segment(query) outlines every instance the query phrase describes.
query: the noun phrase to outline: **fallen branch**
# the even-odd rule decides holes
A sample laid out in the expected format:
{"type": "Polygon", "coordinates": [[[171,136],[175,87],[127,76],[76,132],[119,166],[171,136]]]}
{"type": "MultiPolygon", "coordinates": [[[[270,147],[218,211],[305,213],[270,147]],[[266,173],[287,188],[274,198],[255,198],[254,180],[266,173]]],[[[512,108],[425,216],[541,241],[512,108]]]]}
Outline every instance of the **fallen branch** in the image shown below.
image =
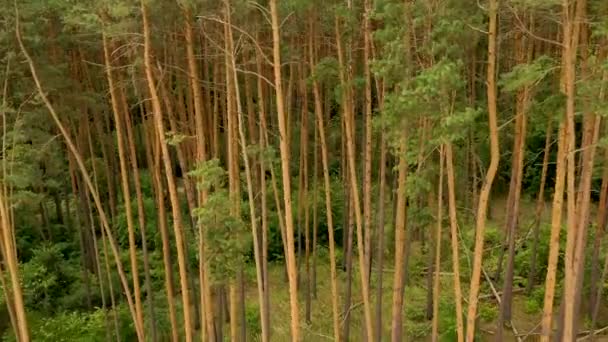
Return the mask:
{"type": "Polygon", "coordinates": [[[343,316],[341,324],[343,325],[346,319],[350,314],[350,312],[354,310],[363,304],[363,302],[358,302],[358,303],[351,305],[346,312],[344,312],[342,316],[343,316]]]}
{"type": "Polygon", "coordinates": [[[603,327],[603,328],[596,330],[587,331],[579,333],[580,334],[588,334],[576,340],[578,341],[583,341],[591,338],[606,331],[608,331],[608,326],[603,327]]]}
{"type": "MultiPolygon", "coordinates": [[[[485,269],[485,268],[482,267],[482,271],[486,280],[489,284],[492,291],[499,305],[501,302],[501,298],[485,269]]],[[[518,342],[522,342],[522,340],[520,336],[519,338],[519,334],[513,322],[510,322],[510,325],[513,332],[518,342]]],[[[502,329],[502,327],[497,327],[498,329],[502,329]]]]}

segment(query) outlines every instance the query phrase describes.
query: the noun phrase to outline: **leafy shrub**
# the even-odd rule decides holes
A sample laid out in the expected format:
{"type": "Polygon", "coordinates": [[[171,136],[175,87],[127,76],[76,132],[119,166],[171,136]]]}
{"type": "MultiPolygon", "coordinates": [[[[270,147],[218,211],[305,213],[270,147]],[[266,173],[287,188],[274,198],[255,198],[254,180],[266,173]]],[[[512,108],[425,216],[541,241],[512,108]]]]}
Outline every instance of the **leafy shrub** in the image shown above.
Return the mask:
{"type": "Polygon", "coordinates": [[[498,307],[492,304],[486,303],[480,303],[479,308],[479,313],[480,319],[484,322],[490,322],[494,320],[498,317],[498,307]]]}

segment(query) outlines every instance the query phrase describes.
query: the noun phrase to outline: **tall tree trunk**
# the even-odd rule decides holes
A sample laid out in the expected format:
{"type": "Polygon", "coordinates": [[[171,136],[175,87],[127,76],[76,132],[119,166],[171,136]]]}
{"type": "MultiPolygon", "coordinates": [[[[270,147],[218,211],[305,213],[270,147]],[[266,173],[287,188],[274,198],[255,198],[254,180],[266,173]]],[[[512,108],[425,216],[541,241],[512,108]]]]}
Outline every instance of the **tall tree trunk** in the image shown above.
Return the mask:
{"type": "Polygon", "coordinates": [[[270,8],[272,24],[273,46],[273,63],[275,83],[276,98],[278,122],[279,123],[281,166],[282,172],[284,201],[287,250],[286,258],[288,266],[289,290],[290,300],[291,322],[292,341],[296,342],[299,341],[299,314],[298,310],[296,261],[294,247],[294,235],[293,219],[291,197],[291,183],[289,165],[289,157],[290,153],[287,126],[287,117],[284,104],[282,82],[280,47],[280,32],[277,3],[277,0],[270,0],[270,8]]]}
{"type": "Polygon", "coordinates": [[[558,262],[559,252],[560,233],[562,221],[562,214],[566,167],[566,134],[567,126],[565,122],[560,125],[557,156],[555,186],[552,207],[551,235],[549,243],[549,253],[547,265],[547,271],[545,283],[545,291],[543,312],[541,342],[549,342],[552,333],[553,303],[555,290],[557,266],[558,262]]]}
{"type": "Polygon", "coordinates": [[[364,0],[364,9],[365,11],[363,20],[364,32],[363,34],[364,38],[364,67],[365,89],[365,130],[364,169],[363,192],[363,210],[365,233],[365,256],[368,279],[367,278],[368,285],[371,280],[372,244],[372,204],[371,200],[372,196],[372,85],[372,78],[370,65],[372,61],[371,53],[372,35],[370,22],[370,18],[372,9],[372,0],[364,0]]]}
{"type": "Polygon", "coordinates": [[[587,47],[587,41],[586,24],[581,22],[586,16],[586,8],[587,4],[585,0],[574,1],[572,7],[575,15],[572,17],[569,0],[564,0],[564,42],[563,46],[564,60],[564,86],[566,97],[566,117],[570,130],[568,130],[568,172],[567,176],[568,192],[567,200],[568,206],[568,230],[565,257],[565,273],[564,288],[565,298],[571,299],[564,302],[563,338],[567,340],[576,339],[579,308],[582,286],[584,261],[587,236],[586,235],[589,218],[591,183],[595,152],[595,146],[599,133],[600,122],[594,113],[586,109],[584,113],[581,164],[578,192],[575,192],[575,150],[576,146],[575,117],[576,92],[575,88],[576,76],[576,62],[579,39],[583,45],[582,52],[583,66],[581,70],[584,77],[586,73],[587,47]],[[568,39],[565,35],[572,35],[568,39]]]}
{"type": "MultiPolygon", "coordinates": [[[[515,247],[516,233],[519,222],[519,211],[526,141],[527,125],[527,111],[530,89],[526,86],[519,91],[517,95],[514,142],[513,148],[511,180],[512,202],[507,209],[506,229],[508,244],[508,253],[506,271],[503,287],[503,291],[500,306],[500,311],[496,339],[498,341],[502,341],[503,323],[511,321],[512,311],[512,300],[515,254],[515,247]]],[[[519,33],[517,38],[516,45],[518,62],[522,63],[526,63],[526,54],[529,54],[530,48],[526,49],[527,45],[523,42],[523,33],[519,33]]]]}
{"type": "Polygon", "coordinates": [[[181,210],[171,161],[168,147],[164,137],[165,133],[164,125],[162,115],[162,110],[153,73],[153,68],[151,52],[151,37],[150,28],[148,20],[148,10],[144,0],[141,0],[141,8],[143,23],[144,45],[144,68],[145,72],[153,109],[155,126],[160,140],[160,150],[166,175],[173,216],[173,223],[178,261],[183,310],[184,318],[184,328],[185,340],[188,342],[192,341],[192,333],[193,335],[190,301],[190,295],[188,285],[185,245],[181,210]]]}
{"type": "MultiPolygon", "coordinates": [[[[604,163],[602,175],[602,181],[600,191],[600,196],[598,204],[598,211],[596,221],[596,229],[593,244],[593,248],[591,262],[590,298],[590,317],[595,316],[595,308],[599,303],[600,296],[598,296],[602,283],[598,282],[601,272],[599,262],[601,244],[604,238],[608,211],[607,213],[608,205],[608,149],[604,148],[604,156],[603,161],[604,163]]],[[[608,125],[604,124],[604,132],[608,127],[608,125]]]]}
{"type": "MultiPolygon", "coordinates": [[[[144,318],[139,279],[138,262],[135,237],[135,230],[133,218],[127,161],[128,157],[125,150],[125,144],[124,139],[126,135],[123,131],[123,125],[124,121],[121,112],[120,100],[118,96],[114,82],[114,78],[111,65],[108,39],[105,32],[102,32],[102,36],[104,53],[104,59],[106,75],[110,90],[110,94],[116,132],[117,143],[119,159],[121,184],[127,224],[129,247],[129,253],[134,290],[137,325],[144,328],[144,318]]],[[[141,329],[143,334],[145,329],[141,329]]],[[[144,340],[146,336],[142,334],[144,340]]]]}
{"type": "Polygon", "coordinates": [[[17,252],[17,248],[14,238],[14,227],[10,217],[10,211],[4,187],[0,193],[0,249],[3,261],[7,268],[10,282],[10,291],[6,286],[2,286],[8,290],[6,293],[8,299],[8,293],[12,294],[12,298],[11,302],[14,306],[16,325],[15,335],[17,336],[19,341],[29,342],[30,340],[26,315],[19,275],[17,252]]]}
{"type": "Polygon", "coordinates": [[[537,259],[540,230],[540,225],[545,204],[544,194],[551,147],[552,129],[553,120],[550,120],[546,129],[545,145],[543,153],[543,158],[540,183],[535,212],[535,218],[533,230],[533,243],[531,253],[530,269],[527,283],[526,292],[530,294],[535,284],[537,268],[537,259]]]}
{"type": "Polygon", "coordinates": [[[469,303],[467,319],[467,341],[472,342],[475,335],[475,326],[477,314],[478,300],[483,253],[484,238],[488,204],[491,189],[498,167],[500,154],[499,149],[497,120],[496,69],[497,14],[498,6],[498,0],[490,0],[488,6],[489,23],[487,81],[487,94],[489,122],[491,153],[491,159],[479,197],[478,207],[476,221],[474,257],[469,296],[469,303]]]}
{"type": "Polygon", "coordinates": [[[442,226],[443,204],[443,195],[444,157],[444,145],[441,145],[440,150],[440,157],[439,180],[437,200],[437,225],[435,235],[435,248],[434,257],[435,257],[433,293],[433,310],[432,333],[432,341],[437,342],[439,339],[439,311],[440,289],[440,272],[441,252],[442,226]]]}
{"type": "Polygon", "coordinates": [[[340,19],[336,15],[335,22],[335,29],[337,44],[339,67],[340,82],[343,88],[342,102],[345,118],[347,162],[349,173],[349,182],[352,199],[355,221],[357,240],[358,256],[361,286],[361,291],[363,299],[365,323],[366,340],[372,341],[374,337],[369,288],[369,270],[365,258],[365,251],[361,205],[356,170],[354,133],[355,129],[353,101],[353,96],[351,88],[347,81],[348,77],[346,68],[351,68],[345,62],[344,53],[341,41],[340,19]]]}
{"type": "MultiPolygon", "coordinates": [[[[266,166],[265,158],[261,157],[259,160],[260,174],[261,204],[262,243],[262,254],[264,293],[264,298],[263,302],[265,315],[261,319],[265,321],[262,325],[270,328],[270,296],[269,285],[268,262],[268,212],[267,203],[266,166]]],[[[259,143],[262,148],[266,148],[267,143],[266,121],[266,106],[264,98],[264,88],[262,78],[258,76],[257,81],[259,120],[259,143]]],[[[283,242],[284,250],[286,247],[284,230],[280,210],[280,202],[277,195],[276,199],[277,211],[279,217],[280,233],[283,242]]],[[[262,72],[261,59],[258,53],[256,53],[256,63],[257,71],[260,75],[262,72]]],[[[270,166],[271,178],[272,177],[272,166],[270,166]]],[[[271,183],[275,183],[273,178],[271,183]]],[[[270,337],[270,331],[267,336],[270,337]]],[[[275,190],[275,195],[278,193],[275,190]]]]}
{"type": "Polygon", "coordinates": [[[241,154],[245,168],[248,198],[249,198],[249,211],[251,222],[252,235],[254,244],[254,256],[256,271],[256,275],[262,330],[262,341],[269,341],[269,327],[266,326],[267,320],[263,317],[267,317],[266,310],[268,309],[264,303],[265,291],[263,281],[263,270],[261,256],[261,244],[259,240],[257,221],[255,206],[255,197],[253,189],[253,182],[252,170],[246,148],[247,144],[245,134],[243,112],[241,104],[240,90],[238,84],[238,78],[234,53],[234,47],[233,38],[230,15],[230,7],[229,0],[225,0],[226,9],[228,21],[226,26],[227,32],[227,36],[229,60],[227,67],[231,75],[226,76],[232,77],[234,84],[235,96],[237,108],[237,123],[241,147],[241,154]]]}
{"type": "Polygon", "coordinates": [[[408,171],[406,157],[407,140],[404,135],[400,138],[400,145],[397,152],[399,160],[398,169],[398,182],[396,204],[396,210],[394,226],[395,232],[395,259],[394,266],[395,270],[393,288],[392,320],[391,339],[392,342],[397,342],[402,340],[402,319],[403,307],[404,267],[403,267],[405,255],[406,235],[406,179],[408,171]]]}
{"type": "Polygon", "coordinates": [[[155,196],[157,213],[157,222],[161,240],[162,248],[163,267],[165,278],[165,286],[171,330],[171,341],[175,342],[179,340],[179,325],[178,327],[175,305],[175,296],[172,261],[170,242],[170,236],[167,227],[166,209],[164,199],[165,192],[162,175],[160,156],[160,139],[152,122],[148,123],[144,121],[143,125],[146,149],[147,151],[148,165],[150,165],[155,196]]]}
{"type": "Polygon", "coordinates": [[[460,281],[460,257],[458,239],[458,228],[455,193],[455,178],[453,164],[453,149],[451,143],[447,143],[445,147],[446,149],[446,167],[448,187],[448,201],[450,221],[451,246],[452,252],[452,265],[454,276],[454,291],[456,314],[457,330],[458,342],[464,341],[464,323],[462,305],[462,293],[460,281]]]}
{"type": "Polygon", "coordinates": [[[155,296],[152,287],[152,283],[150,271],[150,261],[148,247],[144,201],[139,170],[139,164],[137,160],[137,153],[135,143],[135,138],[128,106],[127,105],[126,98],[123,90],[119,89],[123,109],[127,135],[128,149],[130,154],[130,158],[136,196],[137,206],[142,248],[142,252],[144,267],[144,275],[146,283],[147,305],[148,305],[151,336],[153,342],[158,341],[155,307],[155,296]]]}
{"type": "MultiPolygon", "coordinates": [[[[319,83],[313,72],[313,78],[312,82],[314,101],[314,109],[318,130],[321,152],[321,159],[323,171],[326,217],[328,236],[330,267],[330,285],[331,291],[334,340],[341,341],[340,336],[339,303],[339,298],[336,259],[334,228],[332,211],[331,188],[331,183],[329,169],[328,149],[327,145],[322,105],[322,101],[319,83]]],[[[314,51],[313,44],[309,44],[309,55],[311,68],[314,70],[316,59],[316,51],[314,51]]]]}
{"type": "Polygon", "coordinates": [[[377,222],[378,226],[377,233],[377,252],[376,250],[377,266],[376,293],[376,318],[375,322],[376,328],[376,332],[375,341],[382,341],[383,323],[382,305],[383,301],[383,279],[384,257],[385,234],[384,230],[385,226],[385,210],[384,212],[385,202],[386,174],[386,144],[384,132],[381,132],[380,141],[380,155],[379,184],[379,189],[377,209],[377,222]]]}

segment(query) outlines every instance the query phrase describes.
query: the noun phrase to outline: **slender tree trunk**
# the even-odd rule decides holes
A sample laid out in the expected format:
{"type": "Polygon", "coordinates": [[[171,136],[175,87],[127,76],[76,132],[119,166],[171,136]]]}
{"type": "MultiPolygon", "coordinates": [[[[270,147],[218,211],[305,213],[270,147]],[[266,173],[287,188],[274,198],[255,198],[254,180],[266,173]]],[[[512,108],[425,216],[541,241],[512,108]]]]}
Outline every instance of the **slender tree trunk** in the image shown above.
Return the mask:
{"type": "Polygon", "coordinates": [[[284,200],[287,253],[286,257],[288,268],[291,320],[292,341],[299,342],[299,313],[298,308],[296,263],[294,247],[294,235],[293,218],[291,200],[291,183],[289,167],[289,144],[287,126],[288,119],[286,114],[283,97],[280,49],[280,31],[277,4],[277,0],[270,0],[270,8],[272,23],[273,45],[273,63],[275,83],[276,98],[278,121],[279,125],[281,165],[282,171],[284,200]]]}
{"type": "Polygon", "coordinates": [[[247,155],[246,142],[243,113],[241,106],[240,90],[238,84],[238,78],[234,53],[234,47],[230,15],[230,7],[229,0],[225,0],[228,26],[226,24],[229,59],[229,65],[227,65],[233,79],[237,108],[237,119],[238,129],[241,146],[241,153],[245,169],[249,207],[249,211],[251,222],[252,235],[254,243],[254,257],[256,269],[256,275],[262,330],[262,341],[269,341],[269,327],[266,326],[267,320],[263,318],[267,316],[266,311],[268,308],[264,305],[265,291],[263,281],[263,269],[261,257],[262,248],[259,239],[255,206],[255,197],[253,189],[253,181],[252,170],[249,159],[247,155]]]}
{"type": "Polygon", "coordinates": [[[551,147],[552,130],[552,119],[546,128],[545,146],[544,151],[539,190],[535,210],[535,218],[533,230],[533,243],[531,253],[530,270],[527,285],[526,292],[530,294],[535,284],[537,268],[537,258],[539,241],[540,225],[545,204],[544,194],[551,147]]]}
{"type": "MultiPolygon", "coordinates": [[[[503,326],[506,321],[510,323],[512,314],[512,300],[515,254],[515,247],[516,233],[519,222],[519,211],[526,141],[527,125],[527,111],[530,89],[526,86],[517,93],[515,130],[513,150],[511,179],[513,192],[512,197],[512,202],[507,210],[506,228],[508,243],[508,253],[506,270],[500,307],[500,311],[496,339],[498,341],[502,341],[503,326]]],[[[517,58],[520,63],[526,62],[526,45],[523,41],[523,37],[519,36],[516,43],[517,54],[517,58]]]]}
{"type": "Polygon", "coordinates": [[[345,116],[347,163],[349,171],[350,189],[352,196],[352,202],[354,211],[357,240],[359,266],[362,295],[363,299],[365,323],[366,340],[372,341],[374,337],[369,288],[369,270],[365,258],[365,252],[362,216],[358,184],[356,172],[354,131],[355,130],[353,100],[352,99],[352,90],[347,84],[346,65],[344,59],[344,51],[342,51],[340,24],[340,20],[337,16],[335,19],[335,30],[337,42],[338,57],[340,68],[340,82],[345,90],[343,94],[343,108],[345,116]]]}
{"type": "Polygon", "coordinates": [[[547,265],[547,271],[545,283],[545,291],[543,312],[541,342],[549,342],[552,332],[553,304],[555,289],[557,268],[559,253],[559,237],[561,228],[565,178],[566,169],[565,165],[566,161],[566,123],[560,125],[559,135],[557,156],[555,186],[552,208],[551,237],[549,243],[549,255],[547,265]]]}
{"type": "Polygon", "coordinates": [[[464,323],[462,305],[462,293],[460,281],[460,257],[458,239],[458,227],[456,206],[455,193],[455,178],[453,164],[453,151],[451,143],[447,143],[445,147],[446,149],[446,167],[448,187],[448,199],[450,222],[451,245],[452,253],[452,265],[454,276],[454,291],[456,314],[457,330],[458,342],[464,341],[464,323]]]}
{"type": "Polygon", "coordinates": [[[144,319],[139,278],[138,263],[135,236],[135,230],[133,218],[127,161],[128,157],[125,150],[125,144],[124,139],[126,135],[123,131],[123,120],[118,96],[114,82],[114,78],[111,65],[108,39],[104,31],[102,34],[103,38],[104,56],[106,75],[108,82],[115,125],[120,168],[120,174],[127,226],[129,245],[129,253],[134,290],[135,304],[137,323],[142,329],[142,339],[145,339],[144,330],[144,319]]]}
{"type": "Polygon", "coordinates": [[[394,342],[401,341],[402,337],[402,324],[404,273],[404,269],[403,265],[405,256],[406,234],[406,191],[407,167],[407,163],[405,155],[407,146],[407,141],[405,135],[400,138],[400,146],[398,152],[399,159],[398,170],[398,183],[396,203],[396,210],[394,228],[395,226],[395,271],[393,289],[392,320],[391,339],[394,342]]]}
{"type": "Polygon", "coordinates": [[[14,307],[16,322],[16,329],[15,333],[19,341],[28,342],[30,341],[28,326],[19,275],[17,252],[17,247],[13,238],[14,231],[14,226],[10,219],[10,211],[5,192],[3,188],[0,192],[0,251],[2,251],[3,262],[6,266],[11,284],[10,289],[6,294],[11,293],[14,307]]]}
{"type": "Polygon", "coordinates": [[[188,282],[184,236],[182,221],[182,215],[173,172],[173,166],[170,158],[168,146],[164,138],[165,132],[160,101],[156,87],[156,83],[154,78],[151,51],[151,38],[150,29],[148,21],[148,11],[144,1],[142,0],[141,5],[141,9],[143,22],[144,44],[144,66],[149,92],[151,96],[155,125],[160,141],[160,151],[164,166],[172,209],[174,231],[178,260],[184,320],[184,328],[185,340],[188,342],[192,341],[192,333],[193,335],[190,301],[190,295],[188,286],[188,282]]]}
{"type": "Polygon", "coordinates": [[[118,311],[116,309],[116,302],[111,274],[110,262],[109,262],[105,231],[101,228],[101,234],[102,244],[104,252],[104,260],[105,268],[108,284],[110,295],[111,307],[113,311],[113,318],[115,337],[117,342],[121,342],[120,328],[118,311]]]}
{"type": "Polygon", "coordinates": [[[152,287],[152,283],[150,271],[150,261],[148,247],[144,201],[139,170],[139,165],[137,159],[137,154],[133,129],[124,92],[120,88],[121,101],[123,106],[123,110],[125,114],[125,122],[127,135],[128,149],[130,154],[130,158],[137,203],[138,217],[140,230],[144,268],[145,283],[147,298],[147,302],[149,313],[149,318],[152,342],[158,341],[155,307],[155,296],[152,287]]]}
{"type": "MultiPolygon", "coordinates": [[[[332,302],[332,311],[334,338],[335,341],[341,341],[340,336],[339,305],[339,298],[336,261],[335,241],[333,221],[331,193],[331,183],[329,171],[328,149],[327,145],[321,98],[320,88],[318,80],[313,73],[313,81],[312,81],[314,101],[314,109],[318,131],[318,136],[320,140],[321,156],[325,193],[325,200],[326,218],[328,233],[330,268],[330,282],[332,302]]],[[[316,53],[313,49],[313,45],[309,43],[309,55],[311,68],[314,68],[316,60],[316,53]]]]}
{"type": "Polygon", "coordinates": [[[167,220],[166,209],[164,201],[164,195],[165,193],[162,175],[160,156],[160,140],[152,121],[147,129],[144,121],[144,131],[146,139],[146,149],[150,152],[147,153],[148,159],[151,170],[156,202],[158,229],[160,233],[162,248],[163,264],[165,279],[165,289],[167,300],[171,330],[171,341],[175,342],[179,340],[179,325],[178,327],[175,305],[175,296],[172,261],[170,242],[170,236],[167,227],[167,220]]]}
{"type": "MultiPolygon", "coordinates": [[[[598,204],[597,223],[595,230],[595,238],[593,242],[593,253],[591,257],[591,280],[590,289],[591,297],[589,301],[589,305],[591,310],[590,315],[593,321],[597,320],[595,309],[600,302],[601,297],[600,292],[602,288],[602,283],[598,281],[601,273],[603,278],[603,270],[600,274],[599,264],[600,250],[601,244],[604,239],[606,228],[606,222],[608,218],[608,148],[604,148],[604,170],[602,173],[602,184],[600,190],[600,199],[598,204]]],[[[608,125],[604,124],[604,133],[608,125]]]]}
{"type": "MultiPolygon", "coordinates": [[[[350,341],[351,314],[352,298],[352,278],[353,268],[352,264],[353,252],[353,235],[354,231],[353,214],[352,196],[349,196],[345,199],[350,203],[347,207],[345,225],[347,230],[345,238],[346,238],[345,249],[345,266],[346,278],[345,280],[346,284],[344,304],[343,333],[342,340],[350,341]]],[[[352,193],[349,189],[350,185],[347,185],[347,193],[352,193]]],[[[349,173],[347,170],[347,178],[349,173]]]]}
{"type": "Polygon", "coordinates": [[[440,289],[440,272],[441,252],[442,226],[443,204],[443,191],[444,161],[444,145],[441,145],[440,150],[440,157],[439,182],[437,200],[437,224],[435,236],[435,265],[434,269],[435,273],[433,288],[433,310],[432,333],[432,341],[437,342],[439,339],[439,311],[440,289]]]}
{"type": "MultiPolygon", "coordinates": [[[[565,257],[565,273],[564,288],[565,298],[572,298],[564,302],[563,338],[567,340],[576,339],[579,308],[583,276],[583,266],[585,254],[587,225],[589,217],[591,182],[595,151],[595,143],[599,133],[599,122],[596,118],[595,114],[586,110],[584,116],[580,176],[578,192],[575,192],[575,182],[576,178],[575,167],[575,151],[576,146],[575,117],[576,92],[575,88],[576,76],[576,62],[578,46],[579,33],[584,33],[580,36],[583,50],[587,49],[586,27],[581,21],[586,17],[586,0],[579,0],[574,2],[574,18],[571,19],[570,0],[564,0],[564,42],[563,46],[564,60],[564,86],[566,97],[566,118],[570,128],[567,133],[568,145],[568,172],[567,176],[568,194],[567,198],[568,210],[568,230],[565,257]],[[566,38],[567,34],[572,36],[566,38]]],[[[583,51],[583,67],[581,71],[585,72],[586,51],[583,51]]]]}
{"type": "Polygon", "coordinates": [[[475,335],[475,326],[477,314],[478,298],[480,287],[480,281],[483,253],[484,238],[488,204],[491,188],[498,168],[499,156],[499,149],[497,120],[496,79],[496,53],[498,0],[490,0],[488,5],[489,27],[488,47],[487,90],[491,152],[491,159],[482,188],[480,193],[476,220],[476,224],[474,258],[469,295],[469,303],[467,319],[467,341],[472,342],[475,335]]]}
{"type": "MultiPolygon", "coordinates": [[[[260,172],[261,206],[262,236],[262,260],[263,270],[264,298],[263,302],[265,315],[262,318],[262,325],[270,328],[270,298],[269,285],[268,262],[268,219],[267,196],[266,171],[265,158],[261,157],[259,160],[260,172]]],[[[259,129],[259,143],[262,148],[266,148],[267,142],[267,133],[265,129],[266,115],[266,106],[264,98],[264,90],[262,77],[258,77],[257,81],[259,120],[260,120],[259,129]]],[[[276,202],[280,225],[279,229],[284,248],[286,249],[284,229],[282,222],[280,210],[280,202],[277,197],[276,202]]],[[[261,59],[256,52],[256,63],[257,71],[260,75],[262,72],[261,59]]],[[[269,167],[272,175],[272,166],[269,167]]],[[[268,332],[268,339],[270,336],[270,332],[268,332]]]]}
{"type": "Polygon", "coordinates": [[[363,210],[365,233],[365,256],[368,279],[367,278],[368,285],[371,280],[372,244],[372,197],[372,85],[372,78],[370,65],[372,61],[371,53],[372,37],[370,19],[372,8],[372,0],[364,0],[364,9],[365,11],[363,20],[364,32],[364,57],[365,99],[365,134],[364,165],[363,196],[363,210]]]}
{"type": "Polygon", "coordinates": [[[385,210],[384,212],[385,202],[386,174],[386,144],[384,131],[382,132],[380,138],[380,155],[379,184],[379,189],[377,209],[377,222],[378,226],[377,235],[377,250],[376,254],[377,262],[376,297],[376,322],[375,341],[382,341],[383,323],[383,309],[382,305],[383,301],[383,280],[385,235],[384,233],[385,223],[385,210]]]}

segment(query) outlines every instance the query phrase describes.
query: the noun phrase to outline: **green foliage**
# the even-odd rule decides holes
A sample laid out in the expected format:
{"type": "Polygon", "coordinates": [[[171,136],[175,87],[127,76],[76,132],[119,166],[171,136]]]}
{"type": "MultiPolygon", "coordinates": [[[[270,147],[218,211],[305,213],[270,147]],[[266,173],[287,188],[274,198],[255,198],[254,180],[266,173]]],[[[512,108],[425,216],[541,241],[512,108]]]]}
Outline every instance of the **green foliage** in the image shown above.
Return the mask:
{"type": "Polygon", "coordinates": [[[51,244],[43,245],[39,248],[33,251],[33,256],[28,262],[23,264],[21,273],[22,279],[22,283],[26,306],[41,312],[53,313],[64,308],[73,308],[84,307],[85,302],[85,295],[81,278],[81,272],[78,260],[73,258],[69,259],[63,254],[68,250],[68,246],[64,243],[51,244]]]}
{"type": "Polygon", "coordinates": [[[165,133],[165,140],[169,145],[176,146],[183,142],[187,137],[187,136],[179,132],[176,132],[170,131],[165,133]]]}
{"type": "Polygon", "coordinates": [[[198,238],[204,239],[206,260],[213,280],[219,282],[226,279],[235,279],[237,272],[244,262],[247,249],[250,245],[250,236],[240,215],[235,217],[228,190],[223,187],[226,181],[226,172],[219,164],[217,158],[203,163],[194,171],[189,174],[199,179],[199,187],[207,191],[211,191],[202,207],[196,208],[193,214],[197,219],[197,224],[201,226],[204,236],[198,238]]]}
{"type": "Polygon", "coordinates": [[[504,91],[511,92],[516,91],[524,87],[529,87],[535,85],[546,77],[556,68],[554,59],[548,56],[544,55],[537,58],[530,63],[524,63],[514,66],[511,71],[502,74],[499,82],[498,83],[504,91]]]}
{"type": "Polygon", "coordinates": [[[499,308],[492,303],[482,302],[481,303],[480,301],[478,310],[481,321],[486,322],[490,322],[496,319],[498,315],[498,312],[499,308]]]}
{"type": "Polygon", "coordinates": [[[408,286],[405,290],[405,295],[408,300],[408,304],[405,308],[405,328],[407,335],[416,338],[420,338],[426,336],[430,333],[431,323],[426,318],[426,312],[425,308],[426,302],[426,291],[424,288],[416,286],[408,286]]]}

